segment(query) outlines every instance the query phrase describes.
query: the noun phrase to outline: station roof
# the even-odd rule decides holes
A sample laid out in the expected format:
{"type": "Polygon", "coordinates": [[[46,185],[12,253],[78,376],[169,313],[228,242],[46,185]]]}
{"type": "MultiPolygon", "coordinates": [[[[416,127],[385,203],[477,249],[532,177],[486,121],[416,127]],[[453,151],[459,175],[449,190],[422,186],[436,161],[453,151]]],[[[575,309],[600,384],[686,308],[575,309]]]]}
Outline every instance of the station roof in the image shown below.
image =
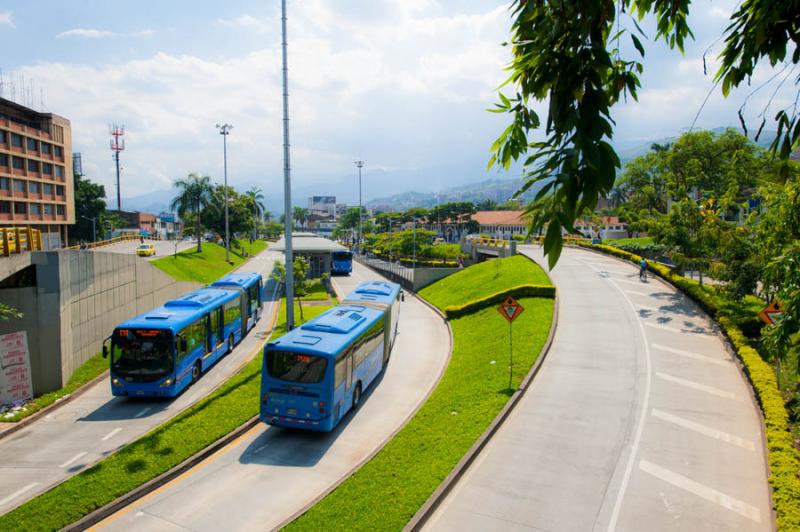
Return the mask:
{"type": "MultiPolygon", "coordinates": [[[[292,238],[292,246],[293,252],[320,252],[347,251],[347,248],[329,239],[317,236],[311,233],[293,233],[292,238]]],[[[285,239],[281,238],[275,245],[270,246],[270,250],[279,251],[285,251],[285,239]]]]}

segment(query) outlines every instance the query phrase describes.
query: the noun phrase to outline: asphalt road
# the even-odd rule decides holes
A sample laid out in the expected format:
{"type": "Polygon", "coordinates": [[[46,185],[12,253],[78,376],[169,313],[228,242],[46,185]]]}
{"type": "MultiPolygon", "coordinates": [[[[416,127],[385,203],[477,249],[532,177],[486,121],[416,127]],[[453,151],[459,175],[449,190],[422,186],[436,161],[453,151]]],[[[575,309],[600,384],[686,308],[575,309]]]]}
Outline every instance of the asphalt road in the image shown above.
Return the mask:
{"type": "MultiPolygon", "coordinates": [[[[130,241],[125,241],[110,245],[96,248],[96,252],[102,252],[126,254],[135,254],[136,250],[140,244],[140,240],[132,240],[130,241]]],[[[154,244],[156,249],[156,255],[149,257],[142,257],[148,260],[152,260],[166,256],[172,256],[176,251],[175,241],[162,241],[145,239],[145,243],[154,244]]],[[[196,241],[182,241],[177,241],[177,253],[197,246],[196,241]]]]}
{"type": "MultiPolygon", "coordinates": [[[[234,350],[215,364],[200,380],[175,399],[167,400],[147,400],[112,397],[108,380],[101,381],[79,397],[12,435],[0,440],[0,514],[5,513],[56,484],[79,472],[177,414],[206,395],[225,381],[256,354],[267,338],[266,333],[277,306],[277,301],[269,301],[264,306],[261,318],[256,326],[234,350]]],[[[265,251],[237,270],[259,272],[267,279],[275,260],[282,258],[277,253],[265,251]]],[[[267,288],[267,298],[273,297],[274,283],[270,282],[267,288]]]]}
{"type": "MultiPolygon", "coordinates": [[[[758,531],[774,529],[760,413],[736,361],[707,317],[698,307],[661,280],[639,281],[635,265],[586,251],[566,249],[551,276],[559,290],[560,312],[558,329],[552,348],[533,384],[520,403],[427,524],[430,530],[665,531],[758,531]]],[[[527,246],[519,248],[543,264],[539,249],[527,246]]]]}
{"type": "MultiPolygon", "coordinates": [[[[335,431],[329,434],[305,432],[259,425],[178,480],[106,520],[100,526],[112,530],[269,530],[275,528],[336,485],[384,444],[419,407],[438,381],[447,363],[450,347],[447,327],[435,313],[414,297],[407,296],[401,307],[398,334],[390,363],[379,385],[371,387],[358,411],[347,416],[335,431]]],[[[355,262],[352,276],[332,278],[340,293],[347,294],[359,281],[381,278],[355,262]]]]}

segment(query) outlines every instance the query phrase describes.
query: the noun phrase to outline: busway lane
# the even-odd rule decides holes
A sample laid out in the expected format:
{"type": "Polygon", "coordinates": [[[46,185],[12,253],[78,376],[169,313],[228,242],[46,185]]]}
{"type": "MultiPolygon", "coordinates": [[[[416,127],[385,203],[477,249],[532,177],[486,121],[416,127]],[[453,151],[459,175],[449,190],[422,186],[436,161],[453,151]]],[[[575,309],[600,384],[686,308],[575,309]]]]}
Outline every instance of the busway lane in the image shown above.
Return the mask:
{"type": "MultiPolygon", "coordinates": [[[[259,352],[265,341],[278,307],[274,282],[269,282],[261,319],[231,354],[224,356],[197,382],[176,398],[169,400],[112,397],[109,380],[104,380],[94,385],[81,396],[62,406],[16,433],[0,440],[0,514],[5,513],[81,471],[168,420],[204,397],[223,383],[259,352]]],[[[282,260],[280,254],[264,250],[236,271],[261,273],[267,281],[276,260],[282,260]]]]}
{"type": "MultiPolygon", "coordinates": [[[[521,402],[426,524],[429,530],[484,530],[488,529],[585,531],[644,530],[772,530],[773,526],[760,413],[734,356],[727,350],[711,320],[698,306],[658,278],[640,282],[636,265],[583,250],[565,249],[551,276],[560,293],[559,327],[547,359],[521,402]]],[[[521,247],[521,251],[543,264],[539,248],[521,247]]]]}
{"type": "MultiPolygon", "coordinates": [[[[390,362],[381,381],[368,391],[358,411],[348,415],[333,433],[324,434],[259,425],[224,450],[211,457],[186,475],[106,520],[98,526],[110,530],[269,530],[277,527],[335,486],[375,452],[409,419],[435,386],[447,364],[450,349],[448,328],[437,314],[415,297],[407,295],[401,306],[398,333],[390,362]]],[[[355,262],[352,276],[332,278],[339,293],[344,295],[361,281],[383,279],[355,262]]]]}

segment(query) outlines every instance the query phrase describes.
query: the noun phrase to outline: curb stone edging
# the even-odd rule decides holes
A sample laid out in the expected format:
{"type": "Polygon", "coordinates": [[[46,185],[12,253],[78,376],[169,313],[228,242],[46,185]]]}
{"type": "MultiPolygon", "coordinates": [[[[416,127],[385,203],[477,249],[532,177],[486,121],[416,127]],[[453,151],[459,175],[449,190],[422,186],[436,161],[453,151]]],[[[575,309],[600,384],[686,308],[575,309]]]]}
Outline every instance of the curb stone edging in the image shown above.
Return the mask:
{"type": "MultiPolygon", "coordinates": [[[[552,345],[558,325],[559,307],[559,299],[557,293],[554,299],[553,317],[547,339],[534,364],[522,381],[519,387],[508,401],[489,426],[467,452],[434,492],[406,525],[402,531],[406,532],[415,532],[421,530],[423,526],[431,517],[487,444],[503,424],[521,399],[540,370],[552,345]]],[[[525,256],[534,262],[532,258],[525,256]]]]}

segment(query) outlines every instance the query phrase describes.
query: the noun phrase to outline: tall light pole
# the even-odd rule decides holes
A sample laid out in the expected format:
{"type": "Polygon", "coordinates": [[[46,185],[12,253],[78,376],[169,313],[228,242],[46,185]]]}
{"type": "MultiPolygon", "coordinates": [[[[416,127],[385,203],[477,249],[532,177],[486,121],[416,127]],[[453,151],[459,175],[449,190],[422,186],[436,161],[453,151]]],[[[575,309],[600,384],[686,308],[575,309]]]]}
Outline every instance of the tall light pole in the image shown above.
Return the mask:
{"type": "Polygon", "coordinates": [[[413,263],[413,269],[417,268],[416,267],[416,217],[414,217],[413,220],[413,260],[412,265],[413,263]]]}
{"type": "Polygon", "coordinates": [[[362,180],[362,169],[365,163],[361,160],[359,160],[354,162],[354,163],[358,169],[359,183],[359,221],[358,244],[358,251],[360,255],[361,249],[363,236],[362,227],[362,186],[361,188],[362,180]]]}
{"type": "Polygon", "coordinates": [[[225,222],[225,240],[226,262],[230,263],[230,252],[229,217],[228,195],[227,174],[227,138],[233,126],[227,123],[222,125],[216,123],[216,127],[223,138],[224,177],[224,202],[225,206],[224,210],[225,222]]]}
{"type": "Polygon", "coordinates": [[[282,8],[282,66],[283,88],[283,120],[284,148],[284,205],[285,271],[286,318],[287,330],[292,330],[294,326],[293,300],[294,296],[292,238],[292,219],[290,165],[289,130],[288,83],[287,34],[286,0],[282,0],[281,4],[282,8]]]}

